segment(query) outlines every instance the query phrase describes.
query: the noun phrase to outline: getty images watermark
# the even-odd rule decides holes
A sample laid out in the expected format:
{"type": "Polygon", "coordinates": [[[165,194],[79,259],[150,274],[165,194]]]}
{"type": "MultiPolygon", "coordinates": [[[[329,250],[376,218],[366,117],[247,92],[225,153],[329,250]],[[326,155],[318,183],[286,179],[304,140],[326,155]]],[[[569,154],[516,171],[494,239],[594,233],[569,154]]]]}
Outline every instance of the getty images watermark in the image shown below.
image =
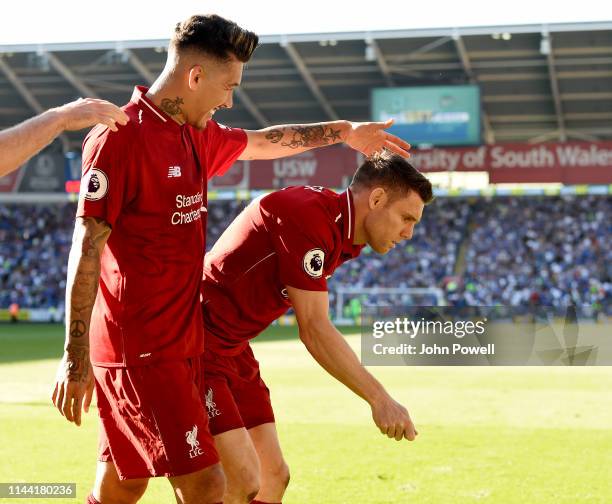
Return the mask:
{"type": "Polygon", "coordinates": [[[366,365],[566,365],[576,366],[612,364],[612,336],[611,325],[602,313],[595,313],[588,308],[569,307],[561,310],[548,307],[519,308],[515,307],[435,307],[369,306],[362,311],[362,341],[361,348],[362,362],[366,365]]]}
{"type": "Polygon", "coordinates": [[[495,353],[495,343],[489,343],[485,346],[465,346],[460,343],[453,343],[449,345],[440,345],[430,341],[417,344],[412,342],[420,335],[432,336],[441,335],[450,335],[458,339],[473,335],[483,335],[485,331],[485,320],[472,321],[452,320],[443,321],[439,320],[411,320],[406,317],[397,317],[393,320],[375,320],[372,324],[372,337],[382,339],[385,335],[396,334],[407,338],[410,343],[401,343],[397,346],[389,346],[381,341],[373,344],[372,351],[378,355],[437,355],[476,354],[491,355],[495,353]]]}

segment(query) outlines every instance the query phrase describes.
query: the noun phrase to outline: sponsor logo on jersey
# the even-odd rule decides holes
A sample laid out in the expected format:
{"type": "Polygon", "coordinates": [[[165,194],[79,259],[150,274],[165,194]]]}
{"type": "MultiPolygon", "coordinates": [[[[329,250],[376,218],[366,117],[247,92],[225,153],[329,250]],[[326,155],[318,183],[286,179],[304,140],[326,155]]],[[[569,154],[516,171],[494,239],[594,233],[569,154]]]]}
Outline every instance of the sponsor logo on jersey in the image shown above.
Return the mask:
{"type": "Polygon", "coordinates": [[[181,177],[181,167],[179,166],[170,166],[168,170],[168,178],[176,178],[181,177]]]}
{"type": "Polygon", "coordinates": [[[310,250],[304,255],[303,262],[303,268],[307,274],[314,278],[319,278],[322,276],[323,272],[325,253],[320,248],[315,248],[310,250]]]}
{"type": "Polygon", "coordinates": [[[200,192],[192,195],[176,195],[175,202],[177,210],[171,214],[171,225],[177,225],[189,224],[201,219],[202,208],[206,209],[203,204],[203,193],[200,192]]]}
{"type": "Polygon", "coordinates": [[[94,167],[88,172],[83,180],[83,190],[85,191],[84,198],[89,201],[96,201],[102,199],[108,192],[109,183],[107,175],[100,169],[94,167]]]}

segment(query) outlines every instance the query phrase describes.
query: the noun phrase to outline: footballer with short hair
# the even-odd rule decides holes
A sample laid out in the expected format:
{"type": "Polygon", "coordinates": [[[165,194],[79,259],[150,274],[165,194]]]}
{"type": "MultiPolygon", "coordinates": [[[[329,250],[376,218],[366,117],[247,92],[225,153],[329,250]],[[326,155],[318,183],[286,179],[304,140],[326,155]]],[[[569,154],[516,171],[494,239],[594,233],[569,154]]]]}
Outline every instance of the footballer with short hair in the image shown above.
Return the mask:
{"type": "Polygon", "coordinates": [[[270,159],[292,155],[314,148],[342,142],[366,154],[386,147],[408,157],[408,144],[383,130],[392,123],[354,123],[342,121],[302,125],[282,125],[254,131],[226,127],[211,119],[217,110],[233,106],[233,91],[241,83],[243,67],[258,46],[258,36],[217,15],[194,15],[177,25],[169,46],[166,66],[149,89],[137,85],[129,103],[122,108],[130,121],[116,131],[99,125],[88,134],[83,146],[83,177],[69,262],[66,292],[66,341],[52,396],[53,403],[67,420],[80,425],[82,409],[88,410],[95,384],[101,426],[96,480],[88,504],[136,503],[146,490],[150,477],[168,477],[178,502],[206,504],[219,502],[224,494],[225,480],[208,427],[208,420],[199,389],[204,343],[200,304],[200,292],[206,230],[207,180],[228,170],[236,159],[270,159]]]}
{"type": "Polygon", "coordinates": [[[289,481],[289,471],[280,447],[268,388],[262,379],[249,342],[291,307],[295,311],[300,337],[310,353],[325,370],[370,404],[375,425],[390,438],[414,440],[417,433],[407,410],[390,396],[383,387],[360,363],[355,354],[329,319],[327,280],[341,264],[358,256],[367,243],[376,253],[385,254],[402,241],[412,237],[414,227],[421,219],[424,208],[432,199],[432,183],[399,155],[383,152],[368,158],[357,170],[349,188],[341,194],[321,187],[305,186],[290,187],[254,200],[228,227],[205,258],[202,304],[206,343],[203,359],[204,379],[202,398],[208,412],[209,424],[227,479],[226,504],[249,502],[260,504],[280,502],[289,481]]]}

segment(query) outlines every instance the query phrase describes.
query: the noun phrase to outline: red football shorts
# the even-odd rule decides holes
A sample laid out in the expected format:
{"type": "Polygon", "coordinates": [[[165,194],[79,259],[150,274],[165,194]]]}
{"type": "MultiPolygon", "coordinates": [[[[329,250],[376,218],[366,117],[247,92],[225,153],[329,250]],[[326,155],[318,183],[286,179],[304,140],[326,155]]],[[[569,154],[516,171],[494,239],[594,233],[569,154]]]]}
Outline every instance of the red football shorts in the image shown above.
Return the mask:
{"type": "Polygon", "coordinates": [[[271,403],[269,390],[260,376],[259,365],[253,354],[251,347],[247,345],[244,351],[235,356],[222,356],[207,350],[202,357],[204,373],[204,382],[201,388],[203,395],[204,404],[208,413],[210,432],[215,435],[242,427],[249,429],[262,424],[274,422],[274,415],[271,403]]]}
{"type": "Polygon", "coordinates": [[[208,429],[208,419],[201,398],[199,387],[201,380],[201,362],[199,356],[185,361],[163,362],[147,366],[122,368],[93,367],[96,389],[98,409],[101,422],[99,445],[99,461],[113,461],[121,480],[162,476],[176,476],[191,473],[215,464],[219,461],[212,437],[208,429]]]}

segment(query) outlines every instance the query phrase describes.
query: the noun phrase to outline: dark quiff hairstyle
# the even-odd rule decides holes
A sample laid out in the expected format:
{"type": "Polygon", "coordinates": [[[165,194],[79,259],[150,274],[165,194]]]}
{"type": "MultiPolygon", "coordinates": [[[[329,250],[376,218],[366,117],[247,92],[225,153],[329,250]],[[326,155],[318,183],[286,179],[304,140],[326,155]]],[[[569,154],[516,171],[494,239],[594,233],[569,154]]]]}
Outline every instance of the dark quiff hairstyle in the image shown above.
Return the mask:
{"type": "Polygon", "coordinates": [[[411,191],[417,192],[426,205],[433,200],[433,192],[431,182],[421,173],[412,166],[407,160],[400,156],[386,151],[374,154],[365,160],[355,173],[351,185],[354,189],[381,187],[391,193],[391,200],[407,195],[411,191]]]}
{"type": "Polygon", "coordinates": [[[258,35],[242,28],[235,23],[214,14],[208,15],[194,15],[176,25],[174,34],[169,44],[179,52],[191,50],[199,51],[223,61],[229,60],[232,54],[241,62],[246,63],[251,57],[258,44],[258,35]]]}

